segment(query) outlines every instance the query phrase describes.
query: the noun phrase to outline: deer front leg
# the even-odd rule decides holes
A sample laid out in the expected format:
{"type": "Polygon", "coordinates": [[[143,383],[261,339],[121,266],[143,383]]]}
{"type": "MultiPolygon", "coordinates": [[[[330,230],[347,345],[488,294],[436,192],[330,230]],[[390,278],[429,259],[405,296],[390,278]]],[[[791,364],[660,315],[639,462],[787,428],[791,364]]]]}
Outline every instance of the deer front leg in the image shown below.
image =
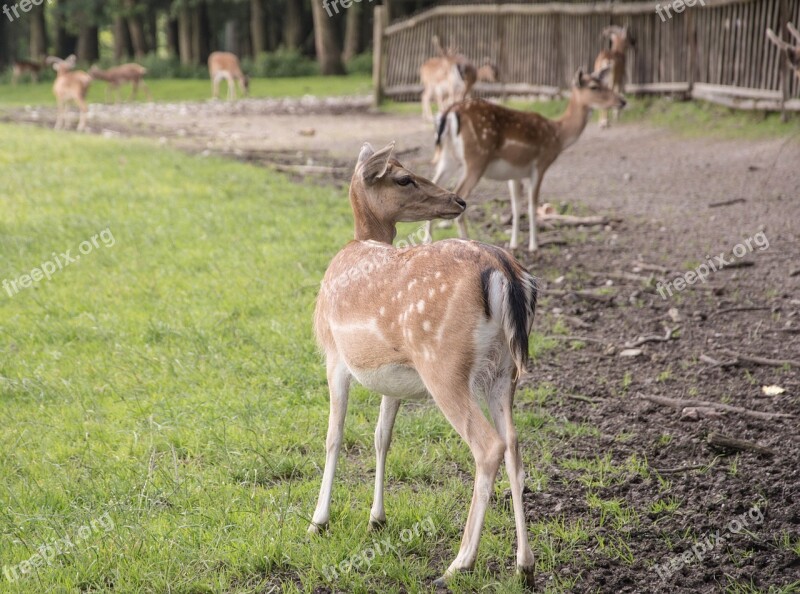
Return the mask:
{"type": "Polygon", "coordinates": [[[373,530],[381,528],[386,522],[386,517],[384,505],[384,486],[386,457],[390,446],[394,422],[401,403],[399,399],[382,396],[379,416],[375,434],[376,466],[375,477],[375,487],[373,503],[370,515],[369,528],[373,530]]]}
{"type": "Polygon", "coordinates": [[[326,461],[317,505],[308,529],[308,533],[317,533],[329,523],[332,490],[338,455],[343,437],[344,426],[350,385],[350,374],[346,366],[335,357],[329,355],[327,369],[330,398],[330,408],[328,429],[326,443],[326,461]]]}

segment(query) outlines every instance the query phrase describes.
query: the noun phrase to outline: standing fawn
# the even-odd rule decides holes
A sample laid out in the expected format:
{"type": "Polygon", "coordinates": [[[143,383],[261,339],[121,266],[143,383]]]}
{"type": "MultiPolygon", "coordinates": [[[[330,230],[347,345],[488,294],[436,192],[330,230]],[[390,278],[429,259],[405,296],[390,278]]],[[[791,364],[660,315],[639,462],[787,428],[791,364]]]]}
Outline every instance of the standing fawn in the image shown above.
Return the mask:
{"type": "MultiPolygon", "coordinates": [[[[624,94],[624,80],[626,68],[626,52],[629,46],[633,46],[634,44],[627,27],[610,26],[603,30],[603,36],[611,39],[611,48],[600,52],[595,60],[594,71],[598,72],[610,67],[610,86],[617,94],[624,94]]],[[[606,109],[601,112],[600,127],[604,128],[609,125],[608,110],[606,109]]],[[[619,110],[615,109],[614,114],[615,121],[619,118],[619,110]]]]}
{"type": "Polygon", "coordinates": [[[25,60],[15,60],[12,67],[12,83],[15,87],[21,75],[29,74],[33,83],[38,83],[38,76],[42,69],[42,64],[37,62],[25,60]]]}
{"type": "Polygon", "coordinates": [[[800,78],[800,32],[791,23],[787,23],[787,29],[798,45],[793,46],[783,40],[770,29],[768,28],[766,33],[771,42],[777,46],[780,50],[784,51],[788,61],[794,70],[799,80],[800,78]]]}
{"type": "Polygon", "coordinates": [[[219,87],[220,83],[223,79],[227,81],[228,95],[228,100],[234,100],[236,95],[234,82],[238,83],[241,92],[243,96],[247,96],[249,92],[249,79],[241,70],[238,57],[234,53],[217,51],[210,54],[208,61],[209,75],[212,80],[213,92],[213,98],[219,98],[219,87]]]}
{"type": "Polygon", "coordinates": [[[508,252],[494,246],[454,239],[400,249],[392,246],[397,222],[456,217],[467,207],[463,199],[406,170],[392,155],[393,143],[376,152],[366,143],[362,149],[350,185],[350,200],[355,220],[355,238],[333,258],[323,280],[316,306],[314,321],[316,338],[325,357],[330,398],[330,413],[326,444],[326,460],[319,497],[308,532],[315,533],[328,524],[334,476],[343,433],[351,379],[382,395],[375,436],[377,461],[374,497],[370,515],[370,529],[378,528],[386,522],[383,496],[386,461],[395,418],[403,399],[432,399],[453,427],[468,444],[476,464],[474,490],[459,553],[436,584],[441,585],[454,574],[474,567],[485,514],[500,464],[504,458],[511,486],[517,541],[517,567],[527,578],[533,573],[534,557],[529,545],[522,497],[524,474],[512,414],[515,387],[528,362],[528,338],[533,320],[537,294],[535,280],[508,252]],[[494,426],[488,422],[477,402],[479,393],[485,398],[494,426]]]}
{"type": "MultiPolygon", "coordinates": [[[[438,164],[433,180],[436,184],[445,176],[460,170],[461,176],[454,191],[466,199],[482,177],[509,182],[512,212],[511,249],[517,249],[519,230],[519,209],[518,202],[523,180],[531,180],[528,189],[528,211],[530,230],[529,251],[537,250],[535,212],[538,205],[540,187],[545,173],[562,152],[577,140],[587,124],[592,108],[623,107],[626,103],[622,97],[601,83],[604,72],[588,75],[579,70],[574,79],[569,103],[565,112],[558,120],[550,120],[538,114],[517,111],[477,99],[454,105],[438,120],[435,160],[438,164]]],[[[460,237],[467,238],[466,222],[462,216],[457,219],[460,237]]],[[[429,220],[427,232],[430,236],[431,224],[429,220]]]]}
{"type": "Polygon", "coordinates": [[[80,116],[77,131],[85,130],[88,107],[86,97],[92,78],[89,74],[83,71],[73,71],[76,61],[75,55],[71,55],[65,60],[55,57],[47,57],[47,63],[52,65],[57,74],[53,87],[53,92],[56,98],[58,112],[54,129],[62,129],[66,124],[66,110],[69,102],[74,102],[80,110],[80,116]]]}
{"type": "Polygon", "coordinates": [[[478,77],[478,69],[462,54],[458,53],[451,48],[445,51],[441,46],[437,37],[433,37],[433,42],[435,47],[440,55],[429,59],[423,63],[420,69],[420,77],[423,87],[421,98],[424,119],[433,121],[433,115],[431,107],[431,100],[435,95],[439,112],[456,102],[464,99],[470,92],[478,77]]]}
{"type": "Polygon", "coordinates": [[[129,63],[103,70],[97,67],[92,67],[89,72],[93,79],[102,80],[108,83],[106,90],[106,99],[108,99],[109,90],[113,91],[115,98],[115,102],[119,102],[119,88],[121,84],[127,83],[131,83],[132,87],[132,91],[129,100],[133,100],[137,97],[139,85],[142,86],[149,100],[153,100],[150,91],[143,79],[147,69],[140,65],[135,63],[129,63]]]}

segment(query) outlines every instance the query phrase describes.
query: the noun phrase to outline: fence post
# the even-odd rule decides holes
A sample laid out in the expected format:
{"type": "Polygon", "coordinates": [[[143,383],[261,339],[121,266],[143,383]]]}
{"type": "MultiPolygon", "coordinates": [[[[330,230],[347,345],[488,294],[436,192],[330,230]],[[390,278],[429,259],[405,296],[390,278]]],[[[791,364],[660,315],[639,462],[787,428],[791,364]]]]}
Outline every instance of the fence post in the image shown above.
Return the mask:
{"type": "Polygon", "coordinates": [[[696,77],[697,61],[697,38],[696,29],[697,29],[694,11],[687,11],[685,23],[686,29],[688,53],[687,73],[688,85],[688,96],[684,99],[692,99],[693,89],[696,77]]]}
{"type": "Polygon", "coordinates": [[[375,107],[380,106],[384,98],[383,85],[385,62],[385,52],[384,33],[385,29],[388,24],[388,15],[387,8],[381,5],[377,5],[374,9],[373,50],[373,79],[374,91],[373,100],[375,107]]]}
{"type": "MultiPolygon", "coordinates": [[[[780,103],[781,113],[781,122],[788,122],[788,114],[786,110],[785,105],[789,98],[789,88],[790,84],[789,71],[789,65],[786,52],[782,51],[779,54],[780,79],[781,97],[780,103]]],[[[788,27],[789,15],[788,0],[781,0],[779,8],[779,24],[778,35],[782,38],[789,36],[788,27]]]]}

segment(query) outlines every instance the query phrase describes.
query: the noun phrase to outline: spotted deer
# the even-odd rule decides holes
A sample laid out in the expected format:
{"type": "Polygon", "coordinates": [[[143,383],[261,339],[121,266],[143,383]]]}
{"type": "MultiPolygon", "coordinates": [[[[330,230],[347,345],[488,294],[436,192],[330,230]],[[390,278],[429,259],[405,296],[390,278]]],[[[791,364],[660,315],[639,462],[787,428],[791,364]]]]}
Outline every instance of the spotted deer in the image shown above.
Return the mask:
{"type": "MultiPolygon", "coordinates": [[[[623,107],[626,103],[622,96],[602,84],[603,71],[589,75],[579,69],[573,80],[570,100],[564,113],[558,120],[551,120],[536,113],[528,113],[510,109],[479,99],[470,100],[454,105],[439,118],[437,127],[434,183],[438,183],[445,177],[460,171],[461,175],[454,191],[466,200],[482,177],[500,181],[508,181],[511,199],[512,217],[511,250],[518,247],[520,213],[518,202],[523,180],[528,180],[528,213],[530,229],[529,252],[537,249],[535,212],[538,206],[540,189],[545,173],[562,152],[576,142],[585,128],[593,108],[623,107]]],[[[462,216],[457,219],[460,237],[467,238],[466,222],[462,216]]],[[[430,235],[431,224],[429,220],[427,229],[430,235]]]]}
{"type": "Polygon", "coordinates": [[[212,81],[213,93],[213,98],[218,98],[220,82],[223,80],[227,80],[228,96],[228,100],[234,100],[236,95],[235,83],[239,85],[239,89],[243,96],[247,96],[249,92],[249,78],[242,72],[238,58],[234,53],[217,51],[210,54],[208,61],[209,74],[212,81]]]}
{"type": "Polygon", "coordinates": [[[797,45],[794,46],[784,41],[770,29],[768,28],[766,32],[767,36],[771,42],[777,46],[781,51],[785,52],[788,61],[794,70],[799,80],[800,78],[800,32],[791,23],[787,23],[787,29],[797,45]]]}
{"type": "Polygon", "coordinates": [[[57,74],[53,87],[53,92],[56,98],[58,111],[55,125],[55,129],[62,129],[66,124],[66,110],[69,103],[73,102],[78,106],[80,114],[77,131],[85,130],[88,108],[86,97],[92,78],[87,72],[73,70],[76,63],[76,56],[71,54],[68,58],[62,59],[55,57],[48,57],[46,62],[53,67],[57,74]]]}
{"type": "Polygon", "coordinates": [[[409,171],[394,157],[392,143],[377,152],[368,143],[361,149],[348,193],[355,220],[355,238],[334,257],[324,276],[313,317],[316,337],[325,358],[330,399],[330,413],[326,444],[326,458],[319,498],[308,532],[316,533],[329,523],[333,481],[343,433],[350,386],[353,379],[382,396],[375,435],[377,461],[374,497],[370,515],[370,529],[377,529],[386,522],[383,493],[386,459],[396,415],[404,399],[421,400],[431,398],[471,450],[476,466],[474,490],[459,553],[436,584],[441,586],[455,573],[471,569],[475,564],[482,526],[499,466],[504,458],[510,481],[517,540],[517,568],[527,577],[533,572],[534,559],[528,540],[522,497],[524,474],[512,412],[516,384],[528,362],[528,344],[537,296],[535,280],[509,253],[495,246],[455,239],[403,248],[392,247],[397,222],[457,217],[467,206],[460,197],[409,171]],[[479,393],[485,398],[494,426],[488,422],[477,402],[479,393]]]}
{"type": "MultiPolygon", "coordinates": [[[[624,80],[626,68],[626,52],[629,47],[634,45],[633,39],[629,36],[628,27],[610,26],[603,30],[603,37],[611,39],[611,47],[600,52],[596,58],[593,71],[598,72],[609,67],[607,84],[617,93],[624,94],[624,80]]],[[[602,128],[609,127],[608,109],[601,111],[600,124],[602,128]]],[[[619,110],[614,110],[614,120],[619,119],[619,110]]]]}
{"type": "Polygon", "coordinates": [[[106,93],[106,100],[110,91],[115,95],[115,102],[119,101],[119,88],[122,84],[131,83],[132,89],[129,100],[136,99],[140,85],[142,86],[149,100],[153,100],[150,91],[143,79],[148,70],[144,67],[135,63],[129,63],[103,70],[97,67],[92,67],[89,72],[93,79],[100,80],[107,82],[106,93]]]}

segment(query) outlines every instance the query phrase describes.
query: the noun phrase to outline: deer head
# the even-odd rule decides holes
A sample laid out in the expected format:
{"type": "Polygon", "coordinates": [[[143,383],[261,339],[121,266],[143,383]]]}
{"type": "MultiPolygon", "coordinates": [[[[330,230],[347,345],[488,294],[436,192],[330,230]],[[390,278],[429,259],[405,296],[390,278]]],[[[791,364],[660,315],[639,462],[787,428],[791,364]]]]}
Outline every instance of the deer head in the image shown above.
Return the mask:
{"type": "Polygon", "coordinates": [[[572,88],[573,98],[585,107],[597,109],[623,108],[626,104],[626,100],[620,95],[604,84],[603,80],[611,71],[611,66],[607,66],[599,71],[589,74],[584,73],[583,69],[579,69],[574,76],[572,83],[572,88]]]}

